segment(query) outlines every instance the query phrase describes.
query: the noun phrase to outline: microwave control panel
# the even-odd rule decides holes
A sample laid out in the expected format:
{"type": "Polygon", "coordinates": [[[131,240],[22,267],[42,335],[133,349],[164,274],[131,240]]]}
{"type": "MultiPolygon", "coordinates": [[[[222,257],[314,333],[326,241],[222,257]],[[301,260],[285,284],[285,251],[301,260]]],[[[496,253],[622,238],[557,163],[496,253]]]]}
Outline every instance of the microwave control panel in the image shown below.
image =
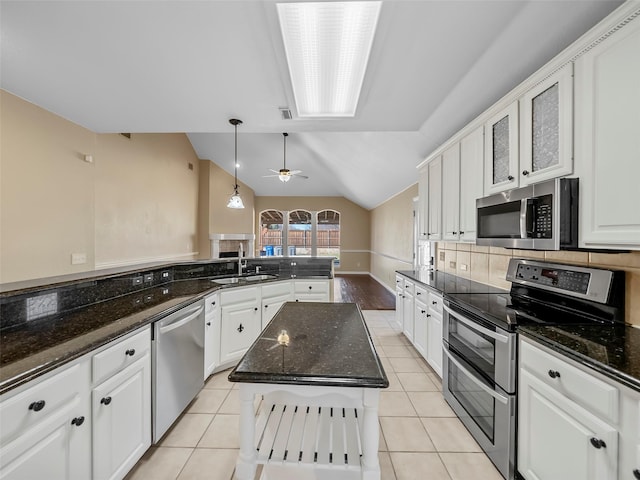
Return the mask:
{"type": "Polygon", "coordinates": [[[526,281],[530,283],[552,287],[562,290],[586,294],[588,290],[590,275],[589,273],[555,268],[546,268],[534,265],[521,264],[517,266],[516,277],[517,279],[526,281]]]}
{"type": "Polygon", "coordinates": [[[553,234],[552,220],[552,204],[553,200],[551,195],[546,195],[532,200],[533,220],[534,225],[533,232],[533,238],[539,238],[543,239],[552,238],[553,234]]]}

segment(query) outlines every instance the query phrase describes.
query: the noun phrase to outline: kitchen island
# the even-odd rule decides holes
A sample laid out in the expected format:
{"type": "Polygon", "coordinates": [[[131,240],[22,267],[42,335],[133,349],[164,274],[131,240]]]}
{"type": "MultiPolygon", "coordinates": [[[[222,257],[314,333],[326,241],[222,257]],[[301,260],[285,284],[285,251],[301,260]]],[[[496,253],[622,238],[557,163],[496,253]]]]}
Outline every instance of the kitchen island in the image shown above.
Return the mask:
{"type": "Polygon", "coordinates": [[[318,478],[319,474],[340,478],[380,479],[378,456],[378,411],[379,389],[388,387],[389,383],[359,308],[354,304],[290,302],[284,305],[229,375],[229,380],[240,383],[241,414],[240,419],[240,451],[236,469],[236,479],[253,479],[258,464],[266,465],[263,478],[284,478],[288,474],[296,478],[318,478]],[[254,402],[256,394],[264,396],[256,420],[254,402]]]}

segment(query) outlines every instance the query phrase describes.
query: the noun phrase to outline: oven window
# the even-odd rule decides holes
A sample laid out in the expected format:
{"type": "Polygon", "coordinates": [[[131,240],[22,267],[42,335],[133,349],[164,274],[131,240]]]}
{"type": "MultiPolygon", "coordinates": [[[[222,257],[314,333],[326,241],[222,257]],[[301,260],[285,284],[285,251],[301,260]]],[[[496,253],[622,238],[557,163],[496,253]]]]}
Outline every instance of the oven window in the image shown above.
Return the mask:
{"type": "Polygon", "coordinates": [[[484,433],[491,442],[494,443],[494,437],[495,399],[484,391],[460,369],[456,365],[449,361],[448,364],[448,388],[451,393],[462,406],[470,417],[484,433]]]}
{"type": "Polygon", "coordinates": [[[449,324],[448,341],[450,346],[454,350],[470,364],[492,381],[495,381],[495,340],[472,328],[457,320],[456,315],[449,315],[449,324]]]}
{"type": "Polygon", "coordinates": [[[478,209],[478,223],[477,236],[480,238],[520,238],[520,216],[521,200],[510,202],[478,209]]]}

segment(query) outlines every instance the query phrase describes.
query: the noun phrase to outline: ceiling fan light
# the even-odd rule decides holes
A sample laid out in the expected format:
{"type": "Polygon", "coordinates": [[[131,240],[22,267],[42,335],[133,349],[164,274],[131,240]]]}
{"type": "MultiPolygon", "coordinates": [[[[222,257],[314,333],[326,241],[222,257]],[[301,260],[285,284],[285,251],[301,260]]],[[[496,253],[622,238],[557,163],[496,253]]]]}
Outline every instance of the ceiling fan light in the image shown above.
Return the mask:
{"type": "Polygon", "coordinates": [[[306,2],[277,4],[280,26],[296,104],[298,117],[351,117],[355,115],[379,16],[382,1],[344,1],[340,2],[306,2]]]}
{"type": "Polygon", "coordinates": [[[279,174],[278,176],[281,181],[285,183],[289,181],[291,178],[291,176],[289,175],[283,174],[279,174]]]}

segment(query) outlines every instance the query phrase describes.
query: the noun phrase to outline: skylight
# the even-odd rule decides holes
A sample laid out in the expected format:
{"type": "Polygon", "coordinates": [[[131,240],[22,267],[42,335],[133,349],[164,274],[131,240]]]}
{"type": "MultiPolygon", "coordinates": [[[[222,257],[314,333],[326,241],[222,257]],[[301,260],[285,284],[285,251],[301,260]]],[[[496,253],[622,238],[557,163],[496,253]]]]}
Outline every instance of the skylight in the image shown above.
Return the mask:
{"type": "Polygon", "coordinates": [[[298,113],[299,117],[351,117],[355,114],[372,45],[381,5],[381,1],[350,1],[346,2],[310,2],[277,4],[279,19],[298,113]]]}

